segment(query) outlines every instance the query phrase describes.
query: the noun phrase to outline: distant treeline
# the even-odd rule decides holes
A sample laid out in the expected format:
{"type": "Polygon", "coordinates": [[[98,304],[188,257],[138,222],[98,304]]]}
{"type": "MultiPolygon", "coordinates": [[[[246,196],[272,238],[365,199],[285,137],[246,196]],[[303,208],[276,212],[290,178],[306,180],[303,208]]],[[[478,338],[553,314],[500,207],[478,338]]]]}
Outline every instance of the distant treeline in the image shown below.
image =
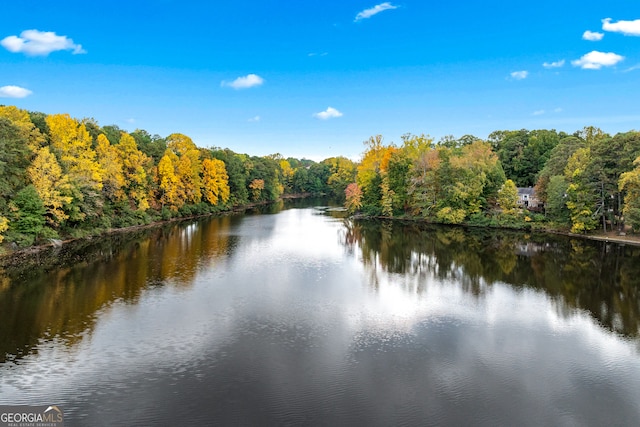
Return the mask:
{"type": "Polygon", "coordinates": [[[485,141],[468,134],[459,139],[447,136],[436,143],[428,136],[403,135],[401,144],[384,144],[381,136],[370,137],[359,164],[340,156],[318,162],[305,159],[284,158],[279,154],[261,157],[236,153],[228,149],[198,147],[188,136],[176,133],[163,137],[140,130],[128,133],[113,125],[100,127],[94,119],[77,120],[66,114],[48,115],[0,105],[0,241],[25,247],[51,238],[88,236],[108,230],[178,217],[218,212],[250,204],[277,200],[283,195],[297,193],[324,194],[342,198],[349,210],[375,216],[419,217],[433,222],[511,227],[552,226],[584,232],[600,227],[622,226],[623,220],[640,230],[640,132],[629,132],[612,136],[590,126],[571,135],[553,130],[495,131],[485,141]],[[545,207],[542,213],[534,213],[518,208],[518,187],[533,187],[545,207]]]}
{"type": "Polygon", "coordinates": [[[198,147],[187,135],[175,133],[163,138],[141,129],[128,133],[113,125],[100,127],[94,119],[77,120],[66,114],[47,115],[39,112],[31,112],[11,106],[0,106],[0,241],[26,246],[53,238],[88,236],[116,228],[146,224],[159,220],[224,211],[240,206],[276,200],[284,194],[305,193],[343,196],[346,185],[355,179],[355,163],[343,157],[327,159],[319,163],[304,159],[284,158],[278,154],[262,157],[239,154],[227,149],[198,147]]]}
{"type": "Polygon", "coordinates": [[[640,132],[632,131],[611,136],[594,127],[586,127],[571,135],[553,130],[539,130],[497,131],[490,134],[486,141],[467,135],[459,139],[445,137],[436,144],[427,136],[404,135],[400,146],[383,144],[380,136],[370,138],[357,171],[356,182],[347,187],[346,205],[351,210],[373,215],[421,217],[435,222],[510,227],[542,227],[565,228],[578,233],[598,228],[623,227],[625,221],[636,230],[640,229],[640,132]],[[534,187],[536,196],[543,206],[538,215],[518,207],[518,187],[534,187]]]}

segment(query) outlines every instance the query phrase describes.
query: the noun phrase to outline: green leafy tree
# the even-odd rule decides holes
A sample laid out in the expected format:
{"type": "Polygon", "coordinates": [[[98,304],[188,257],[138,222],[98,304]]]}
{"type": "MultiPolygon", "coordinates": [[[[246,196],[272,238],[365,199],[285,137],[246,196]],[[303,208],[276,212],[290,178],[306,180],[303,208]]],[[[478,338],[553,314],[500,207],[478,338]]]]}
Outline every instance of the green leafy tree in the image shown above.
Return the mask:
{"type": "Polygon", "coordinates": [[[18,126],[15,126],[8,118],[0,117],[0,209],[2,209],[8,199],[15,195],[19,188],[24,187],[28,181],[26,170],[30,161],[31,153],[28,147],[28,139],[18,126]]]}
{"type": "Polygon", "coordinates": [[[536,193],[539,199],[543,202],[547,200],[547,186],[553,176],[558,176],[563,175],[569,159],[578,149],[586,147],[586,142],[582,139],[575,136],[569,136],[564,138],[550,151],[548,160],[538,175],[538,179],[535,188],[536,193]]]}
{"type": "Polygon", "coordinates": [[[135,131],[130,133],[130,134],[134,139],[139,150],[149,157],[152,158],[154,163],[157,164],[162,156],[163,156],[167,147],[166,140],[158,135],[150,135],[147,131],[140,129],[136,129],[135,131]]]}
{"type": "Polygon", "coordinates": [[[568,183],[563,175],[553,175],[551,178],[547,187],[546,212],[549,218],[560,223],[566,223],[570,221],[570,213],[566,203],[567,199],[568,183]]]}
{"type": "Polygon", "coordinates": [[[332,195],[340,197],[344,197],[346,187],[355,180],[356,172],[356,166],[352,161],[344,157],[333,157],[322,161],[330,167],[331,174],[327,180],[327,184],[332,195]]]}
{"type": "Polygon", "coordinates": [[[46,209],[41,198],[33,185],[29,185],[18,192],[13,202],[15,209],[14,218],[11,222],[12,226],[17,232],[31,236],[35,239],[43,232],[46,222],[45,217],[46,209]]]}

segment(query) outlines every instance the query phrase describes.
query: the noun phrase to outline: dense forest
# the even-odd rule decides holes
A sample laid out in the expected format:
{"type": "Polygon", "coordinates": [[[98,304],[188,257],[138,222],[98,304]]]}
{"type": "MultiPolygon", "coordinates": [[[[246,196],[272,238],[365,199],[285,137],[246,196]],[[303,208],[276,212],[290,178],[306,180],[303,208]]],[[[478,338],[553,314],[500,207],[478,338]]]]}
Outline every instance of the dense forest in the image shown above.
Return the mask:
{"type": "Polygon", "coordinates": [[[112,229],[145,224],[160,220],[218,212],[252,204],[273,201],[286,194],[312,194],[343,195],[345,186],[355,178],[355,164],[347,158],[331,158],[318,163],[304,159],[286,159],[278,154],[262,157],[236,153],[228,149],[198,147],[188,136],[176,133],[163,138],[140,129],[129,133],[113,125],[100,127],[94,119],[77,120],[66,114],[49,115],[19,109],[13,106],[0,106],[0,241],[21,247],[55,238],[89,236],[112,229]]]}
{"type": "Polygon", "coordinates": [[[0,241],[21,248],[54,238],[81,237],[119,228],[179,217],[219,212],[255,203],[274,201],[286,194],[325,194],[343,199],[348,210],[374,216],[422,218],[431,222],[508,227],[552,227],[576,232],[623,227],[625,221],[637,231],[640,227],[640,132],[633,131],[612,136],[590,126],[571,134],[549,130],[495,131],[485,141],[468,134],[458,139],[448,136],[435,143],[429,136],[404,135],[400,144],[385,145],[381,136],[370,137],[358,164],[342,156],[316,162],[306,159],[285,158],[279,154],[262,157],[236,153],[228,149],[199,147],[188,136],[176,133],[163,137],[139,130],[129,133],[113,125],[101,126],[93,119],[75,119],[66,114],[47,114],[23,110],[13,106],[0,106],[0,241]],[[545,208],[536,213],[518,207],[518,187],[533,187],[545,208]]]}

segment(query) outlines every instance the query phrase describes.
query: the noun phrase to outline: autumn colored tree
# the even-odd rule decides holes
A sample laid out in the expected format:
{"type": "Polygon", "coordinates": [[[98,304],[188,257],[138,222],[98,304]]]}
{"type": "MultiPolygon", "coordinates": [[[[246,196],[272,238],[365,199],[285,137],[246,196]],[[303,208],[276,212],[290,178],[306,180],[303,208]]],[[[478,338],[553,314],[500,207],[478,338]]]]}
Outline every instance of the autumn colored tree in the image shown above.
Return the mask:
{"type": "Polygon", "coordinates": [[[252,156],[245,161],[245,165],[248,171],[247,186],[250,192],[254,192],[250,185],[257,180],[262,180],[263,184],[263,188],[260,192],[260,200],[269,201],[273,201],[278,199],[282,193],[283,188],[280,182],[278,161],[268,156],[264,157],[252,156]]]}
{"type": "Polygon", "coordinates": [[[102,189],[102,171],[99,164],[96,160],[96,154],[92,147],[92,139],[85,126],[65,113],[47,116],[46,121],[49,128],[52,149],[56,154],[64,171],[72,183],[82,189],[86,188],[97,191],[102,189]]]}
{"type": "Polygon", "coordinates": [[[636,232],[640,231],[640,157],[638,157],[634,163],[635,168],[622,174],[619,183],[619,190],[625,192],[623,213],[626,221],[629,221],[634,231],[636,232]]]}
{"type": "Polygon", "coordinates": [[[355,212],[359,210],[362,206],[362,192],[359,187],[357,183],[350,183],[345,190],[345,195],[346,199],[345,206],[349,212],[355,212]]]}
{"type": "Polygon", "coordinates": [[[518,195],[518,190],[513,181],[509,179],[505,181],[500,190],[498,196],[498,204],[505,213],[509,213],[514,211],[517,207],[518,195]]]}
{"type": "Polygon", "coordinates": [[[9,220],[6,218],[2,216],[0,216],[0,243],[2,243],[4,239],[4,237],[3,233],[7,231],[9,227],[9,220]]]}
{"type": "Polygon", "coordinates": [[[160,202],[162,207],[166,206],[175,211],[184,205],[184,196],[176,170],[175,165],[179,160],[176,154],[170,150],[166,150],[165,154],[159,161],[157,169],[157,176],[160,202]]]}
{"type": "Polygon", "coordinates": [[[211,156],[224,162],[227,173],[229,178],[228,182],[230,190],[230,197],[229,201],[232,206],[237,206],[247,203],[249,199],[248,189],[246,183],[248,179],[248,172],[246,166],[247,156],[235,153],[227,148],[223,150],[211,150],[211,156]]]}
{"type": "Polygon", "coordinates": [[[230,192],[228,182],[228,177],[224,163],[217,159],[205,159],[203,162],[203,187],[206,200],[211,204],[215,206],[220,202],[225,203],[229,200],[230,192]]]}
{"type": "Polygon", "coordinates": [[[587,167],[590,160],[590,150],[588,146],[577,150],[569,159],[565,171],[565,178],[569,184],[567,188],[567,200],[566,205],[570,212],[572,226],[571,231],[575,233],[583,233],[595,229],[597,225],[597,221],[594,214],[594,209],[597,199],[597,195],[591,186],[585,173],[587,167]]]}
{"type": "Polygon", "coordinates": [[[200,202],[202,198],[202,191],[201,193],[202,183],[201,177],[202,169],[202,164],[200,158],[200,152],[189,136],[177,133],[167,136],[167,148],[173,151],[179,158],[176,168],[177,174],[180,180],[185,197],[185,202],[194,204],[200,202]]]}
{"type": "Polygon", "coordinates": [[[364,142],[367,147],[364,153],[361,161],[357,168],[357,183],[363,194],[362,200],[363,208],[367,209],[370,213],[377,214],[381,213],[383,208],[381,202],[384,197],[386,201],[392,201],[393,195],[389,194],[390,189],[388,181],[384,184],[383,183],[388,171],[389,163],[393,154],[398,149],[393,146],[383,146],[383,139],[381,135],[377,135],[364,142]]]}
{"type": "Polygon", "coordinates": [[[262,192],[264,189],[264,180],[262,179],[253,179],[249,185],[249,188],[251,191],[252,200],[256,201],[260,200],[262,192]]]}
{"type": "Polygon", "coordinates": [[[355,180],[356,174],[356,167],[353,161],[344,157],[334,157],[323,160],[323,163],[329,166],[330,174],[327,183],[333,196],[344,197],[346,187],[355,180]]]}
{"type": "Polygon", "coordinates": [[[123,168],[123,164],[117,147],[112,145],[104,134],[97,135],[96,153],[98,162],[103,172],[103,192],[107,198],[115,202],[122,200],[125,197],[124,188],[126,184],[123,168]]]}
{"type": "Polygon", "coordinates": [[[284,193],[291,193],[293,190],[293,178],[295,173],[295,169],[291,167],[291,165],[288,160],[284,159],[280,159],[278,163],[279,165],[282,178],[282,182],[284,189],[284,193]]]}
{"type": "Polygon", "coordinates": [[[62,169],[57,160],[48,147],[44,147],[39,150],[34,160],[27,170],[27,173],[46,210],[46,215],[48,223],[54,226],[59,225],[69,217],[65,211],[64,206],[70,204],[73,198],[69,196],[71,191],[68,176],[62,174],[62,169]]]}
{"type": "Polygon", "coordinates": [[[79,223],[88,220],[98,219],[102,212],[103,200],[101,195],[103,171],[96,159],[96,153],[92,147],[92,138],[83,124],[72,118],[67,114],[56,114],[45,117],[48,126],[52,152],[57,156],[65,176],[69,181],[70,186],[67,195],[73,199],[65,208],[69,221],[79,223]]]}
{"type": "Polygon", "coordinates": [[[21,136],[27,143],[29,149],[34,153],[40,148],[46,144],[46,137],[32,121],[31,119],[31,115],[25,110],[20,109],[14,106],[0,106],[0,117],[10,120],[12,124],[18,128],[21,136]]]}
{"type": "Polygon", "coordinates": [[[117,146],[119,157],[123,167],[123,171],[125,179],[125,192],[135,207],[141,211],[146,211],[149,207],[149,177],[146,170],[151,167],[151,162],[149,158],[139,150],[133,137],[127,133],[123,132],[121,136],[119,144],[117,146]]]}

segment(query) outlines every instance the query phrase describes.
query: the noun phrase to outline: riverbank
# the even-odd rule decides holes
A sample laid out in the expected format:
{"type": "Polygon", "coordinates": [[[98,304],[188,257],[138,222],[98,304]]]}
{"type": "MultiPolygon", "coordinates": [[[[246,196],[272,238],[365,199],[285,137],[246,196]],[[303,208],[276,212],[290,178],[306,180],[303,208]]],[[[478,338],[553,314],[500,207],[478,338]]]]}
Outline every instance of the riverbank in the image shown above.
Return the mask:
{"type": "MultiPolygon", "coordinates": [[[[5,245],[0,251],[0,268],[18,265],[28,259],[46,250],[67,245],[74,242],[87,241],[110,235],[128,233],[162,226],[167,224],[209,217],[220,217],[228,215],[242,214],[248,210],[274,203],[277,201],[263,201],[240,206],[233,207],[227,210],[197,215],[193,215],[182,217],[177,217],[165,220],[159,220],[148,223],[118,228],[111,228],[98,233],[82,237],[59,239],[51,239],[51,243],[45,243],[22,248],[13,249],[5,245]]],[[[288,199],[298,198],[294,195],[288,199]]]]}
{"type": "MultiPolygon", "coordinates": [[[[56,240],[49,243],[16,249],[3,248],[4,252],[0,252],[0,267],[6,267],[19,264],[45,250],[66,245],[73,242],[88,241],[102,236],[126,233],[153,228],[176,222],[188,221],[200,218],[241,214],[248,210],[286,200],[303,199],[313,196],[309,193],[284,194],[278,201],[265,201],[234,207],[228,210],[204,214],[173,218],[166,220],[155,221],[148,224],[143,224],[120,228],[115,228],[85,237],[69,238],[62,240],[56,240]]],[[[524,228],[485,226],[473,224],[459,224],[458,226],[473,228],[501,229],[528,232],[533,231],[550,234],[563,235],[569,237],[640,246],[640,235],[632,234],[619,235],[618,231],[598,232],[591,234],[577,234],[564,230],[553,229],[544,227],[532,229],[524,228]]],[[[417,222],[442,225],[447,224],[433,223],[422,218],[406,217],[371,216],[358,214],[351,217],[358,219],[372,219],[417,222]]]]}
{"type": "MultiPolygon", "coordinates": [[[[473,228],[519,231],[524,232],[534,232],[561,235],[569,237],[607,242],[640,246],[640,234],[631,234],[631,228],[627,226],[623,235],[616,231],[604,232],[600,231],[587,234],[583,234],[571,233],[570,231],[545,227],[509,227],[490,225],[484,225],[468,223],[461,223],[454,226],[473,228]]],[[[426,219],[407,216],[398,217],[380,216],[372,216],[361,214],[355,214],[350,217],[357,219],[371,219],[414,222],[438,225],[452,225],[430,221],[426,219]]]]}

